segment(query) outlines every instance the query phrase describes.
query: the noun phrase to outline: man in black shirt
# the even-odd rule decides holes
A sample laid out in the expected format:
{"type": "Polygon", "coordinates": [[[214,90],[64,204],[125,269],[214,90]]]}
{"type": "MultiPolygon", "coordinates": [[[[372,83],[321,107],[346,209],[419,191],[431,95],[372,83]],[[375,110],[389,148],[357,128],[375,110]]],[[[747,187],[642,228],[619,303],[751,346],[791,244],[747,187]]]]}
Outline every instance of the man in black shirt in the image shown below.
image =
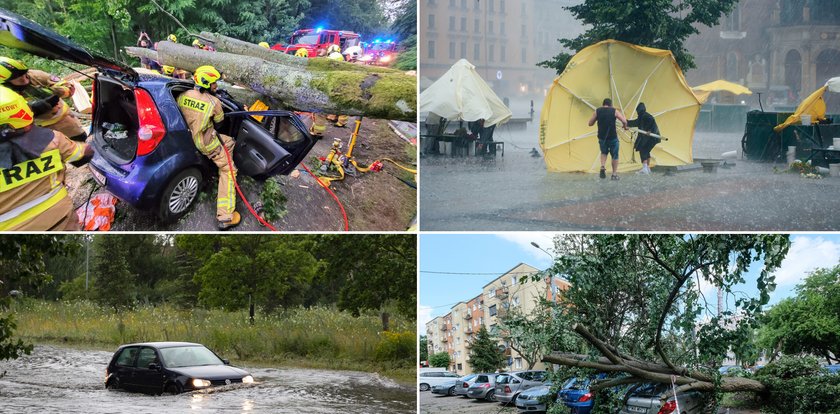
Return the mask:
{"type": "Polygon", "coordinates": [[[600,178],[606,178],[605,169],[607,154],[611,154],[612,173],[611,180],[618,180],[619,178],[617,174],[619,145],[615,124],[616,120],[621,121],[624,129],[628,129],[627,120],[620,111],[613,107],[611,99],[607,98],[603,102],[603,106],[596,109],[588,123],[589,126],[593,126],[597,120],[598,128],[598,138],[601,156],[600,155],[601,167],[599,174],[600,178]]]}

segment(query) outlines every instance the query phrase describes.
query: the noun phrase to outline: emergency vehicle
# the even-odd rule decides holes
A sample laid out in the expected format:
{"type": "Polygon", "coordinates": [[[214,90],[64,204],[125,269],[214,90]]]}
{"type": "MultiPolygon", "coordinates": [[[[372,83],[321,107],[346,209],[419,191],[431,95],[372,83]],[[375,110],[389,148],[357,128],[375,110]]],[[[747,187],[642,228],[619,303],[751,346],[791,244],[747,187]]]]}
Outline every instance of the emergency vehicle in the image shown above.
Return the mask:
{"type": "Polygon", "coordinates": [[[289,40],[287,45],[276,44],[271,48],[289,54],[297,54],[299,49],[305,49],[309,58],[317,57],[320,50],[325,50],[332,44],[338,45],[342,51],[352,46],[359,46],[361,43],[361,36],[357,33],[350,31],[332,30],[320,28],[313,29],[303,29],[295,31],[289,40]]]}

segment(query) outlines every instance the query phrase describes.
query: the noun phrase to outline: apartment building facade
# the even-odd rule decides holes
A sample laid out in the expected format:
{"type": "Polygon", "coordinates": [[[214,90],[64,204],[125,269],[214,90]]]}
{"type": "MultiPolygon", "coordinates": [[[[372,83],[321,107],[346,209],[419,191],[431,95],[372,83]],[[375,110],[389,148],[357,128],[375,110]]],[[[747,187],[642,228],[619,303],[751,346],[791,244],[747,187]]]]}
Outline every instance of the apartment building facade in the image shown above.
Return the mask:
{"type": "MultiPolygon", "coordinates": [[[[541,276],[536,280],[532,277],[541,273],[537,268],[521,263],[483,287],[481,293],[470,299],[460,302],[453,306],[448,314],[433,319],[426,324],[427,342],[429,355],[440,352],[447,352],[451,356],[449,369],[462,375],[471,374],[472,370],[468,363],[469,355],[469,347],[483,325],[499,342],[499,346],[506,356],[507,362],[506,370],[511,371],[526,369],[527,364],[518,353],[511,348],[499,334],[497,327],[501,319],[514,308],[526,314],[532,312],[540,298],[558,302],[569,285],[565,280],[554,276],[541,276]]],[[[543,363],[538,363],[534,369],[545,369],[543,363]]]]}

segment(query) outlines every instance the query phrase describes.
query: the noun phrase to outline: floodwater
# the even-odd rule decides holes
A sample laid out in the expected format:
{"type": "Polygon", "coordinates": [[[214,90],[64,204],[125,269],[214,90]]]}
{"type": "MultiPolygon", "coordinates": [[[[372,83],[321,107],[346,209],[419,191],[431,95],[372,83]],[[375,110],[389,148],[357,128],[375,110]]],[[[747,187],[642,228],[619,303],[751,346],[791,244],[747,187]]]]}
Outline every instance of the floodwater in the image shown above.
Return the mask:
{"type": "Polygon", "coordinates": [[[373,374],[358,372],[297,369],[280,369],[245,367],[255,377],[255,385],[213,388],[210,392],[198,392],[175,395],[152,396],[121,391],[106,390],[103,385],[105,368],[111,357],[112,352],[83,350],[37,345],[32,354],[13,361],[0,361],[0,373],[7,372],[0,380],[0,412],[81,413],[241,412],[372,413],[404,413],[415,412],[416,394],[413,387],[405,387],[373,374]]]}
{"type": "MultiPolygon", "coordinates": [[[[700,168],[682,171],[668,177],[659,171],[647,177],[625,172],[619,181],[601,180],[594,174],[547,172],[542,156],[532,157],[530,151],[537,146],[537,119],[524,130],[514,130],[503,125],[495,133],[494,140],[505,142],[505,153],[494,158],[426,156],[421,159],[420,227],[424,231],[504,230],[655,231],[773,231],[840,230],[840,216],[831,210],[840,200],[840,178],[810,179],[782,171],[787,165],[755,162],[739,159],[730,160],[731,168],[719,168],[716,173],[704,173],[700,168]]],[[[693,152],[695,159],[710,158],[720,159],[723,152],[740,150],[742,133],[717,133],[695,132],[693,152]]]]}

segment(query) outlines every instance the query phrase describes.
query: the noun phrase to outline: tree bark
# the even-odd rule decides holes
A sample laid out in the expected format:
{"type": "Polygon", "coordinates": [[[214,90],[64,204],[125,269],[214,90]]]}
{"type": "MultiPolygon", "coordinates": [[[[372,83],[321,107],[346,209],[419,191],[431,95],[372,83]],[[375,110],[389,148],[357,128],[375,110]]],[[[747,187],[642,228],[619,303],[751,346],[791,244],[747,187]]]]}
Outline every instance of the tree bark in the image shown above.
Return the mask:
{"type": "MultiPolygon", "coordinates": [[[[124,48],[131,56],[151,58],[162,64],[193,71],[200,66],[211,65],[224,74],[226,79],[247,86],[257,92],[272,98],[295,110],[311,112],[320,112],[412,121],[416,120],[416,78],[397,72],[369,72],[354,70],[355,65],[326,59],[311,59],[300,63],[294,56],[291,64],[283,64],[247,55],[206,51],[165,41],[158,43],[158,51],[134,47],[124,48]]],[[[281,54],[263,49],[264,53],[281,54]]],[[[247,43],[243,48],[248,49],[247,43]]]]}

